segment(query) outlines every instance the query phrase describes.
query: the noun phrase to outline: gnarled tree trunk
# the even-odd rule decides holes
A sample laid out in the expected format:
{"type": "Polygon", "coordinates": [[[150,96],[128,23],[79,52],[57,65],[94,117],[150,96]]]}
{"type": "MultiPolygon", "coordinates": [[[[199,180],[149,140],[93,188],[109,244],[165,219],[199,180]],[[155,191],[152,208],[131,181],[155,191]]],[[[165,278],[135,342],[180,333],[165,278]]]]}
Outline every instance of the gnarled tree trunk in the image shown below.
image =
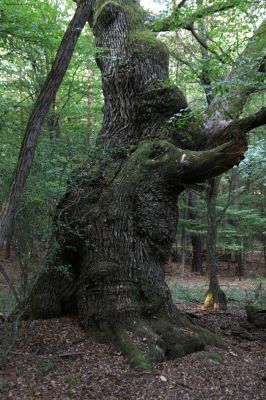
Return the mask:
{"type": "Polygon", "coordinates": [[[207,151],[193,151],[193,145],[187,138],[187,132],[196,128],[188,127],[179,131],[173,130],[167,122],[172,115],[187,107],[186,101],[180,90],[168,82],[168,54],[166,46],[155,38],[144,25],[141,8],[135,0],[122,1],[91,1],[92,10],[89,22],[93,28],[97,46],[102,49],[97,59],[102,75],[105,104],[103,126],[98,141],[98,153],[76,172],[69,181],[69,189],[59,205],[55,222],[55,237],[57,245],[50,248],[48,267],[37,283],[29,300],[29,316],[45,318],[72,312],[78,314],[80,322],[86,329],[94,329],[109,334],[135,364],[145,368],[150,366],[148,360],[157,361],[169,357],[176,357],[202,348],[207,339],[202,329],[195,327],[187,317],[177,312],[164,279],[163,265],[168,258],[175,237],[177,220],[176,207],[178,196],[187,184],[192,184],[220,174],[241,160],[246,147],[245,141],[236,129],[234,141],[230,132],[226,133],[220,146],[207,151]],[[143,355],[127,337],[124,327],[148,338],[148,345],[143,355]],[[61,270],[69,266],[70,277],[61,270]]]}

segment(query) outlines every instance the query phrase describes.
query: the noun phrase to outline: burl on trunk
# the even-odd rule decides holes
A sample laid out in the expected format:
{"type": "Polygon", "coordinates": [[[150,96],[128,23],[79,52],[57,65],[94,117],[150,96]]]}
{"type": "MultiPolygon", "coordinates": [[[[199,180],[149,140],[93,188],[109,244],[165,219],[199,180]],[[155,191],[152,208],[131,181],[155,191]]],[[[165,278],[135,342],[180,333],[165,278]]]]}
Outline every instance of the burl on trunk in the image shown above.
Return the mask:
{"type": "Polygon", "coordinates": [[[96,61],[102,73],[103,89],[105,103],[103,126],[98,139],[98,151],[70,178],[68,191],[58,206],[55,220],[54,243],[51,247],[46,271],[41,275],[29,299],[29,315],[40,318],[55,317],[63,314],[76,313],[84,327],[105,335],[115,342],[129,357],[133,364],[148,369],[151,362],[179,356],[203,348],[205,343],[214,340],[214,336],[191,322],[189,318],[176,310],[164,278],[163,266],[169,255],[175,236],[177,220],[177,198],[186,186],[220,174],[242,160],[246,145],[243,137],[238,133],[233,140],[228,134],[219,146],[210,150],[195,151],[195,146],[189,139],[197,134],[194,123],[180,130],[173,129],[167,122],[169,118],[187,107],[186,101],[179,89],[168,81],[168,52],[166,46],[161,42],[144,26],[142,9],[135,0],[117,1],[92,1],[92,10],[89,22],[93,29],[97,47],[102,49],[96,61]],[[141,350],[128,335],[129,331],[147,339],[145,347],[141,350]],[[69,266],[68,274],[63,272],[69,266]]]}

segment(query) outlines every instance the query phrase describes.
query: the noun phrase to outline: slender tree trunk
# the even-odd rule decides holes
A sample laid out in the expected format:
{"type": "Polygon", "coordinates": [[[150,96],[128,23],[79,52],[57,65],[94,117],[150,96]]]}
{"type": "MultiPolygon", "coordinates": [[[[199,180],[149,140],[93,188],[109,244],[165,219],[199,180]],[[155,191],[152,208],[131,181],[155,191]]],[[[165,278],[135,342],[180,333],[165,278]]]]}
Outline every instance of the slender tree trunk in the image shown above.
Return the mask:
{"type": "MultiPolygon", "coordinates": [[[[213,100],[212,87],[212,81],[210,69],[210,60],[209,53],[207,49],[208,48],[207,35],[207,27],[200,20],[199,22],[199,31],[201,36],[201,40],[203,45],[200,45],[201,59],[202,65],[200,77],[201,85],[204,91],[206,100],[208,105],[210,105],[212,100],[213,100]]],[[[197,0],[197,5],[201,7],[203,6],[203,0],[197,0]]]]}
{"type": "Polygon", "coordinates": [[[241,268],[238,272],[239,279],[244,275],[246,268],[246,243],[245,238],[242,238],[241,243],[241,262],[240,266],[241,268]]]}
{"type": "Polygon", "coordinates": [[[217,226],[216,207],[216,203],[218,194],[219,184],[220,178],[215,178],[208,181],[208,185],[206,190],[207,210],[208,229],[207,236],[207,263],[209,279],[209,287],[204,304],[204,307],[208,309],[212,308],[219,309],[227,309],[227,303],[225,293],[221,290],[218,279],[218,274],[217,255],[216,251],[217,235],[217,226]]]}
{"type": "MultiPolygon", "coordinates": [[[[225,309],[227,306],[226,297],[224,293],[220,288],[218,278],[218,269],[216,252],[217,244],[217,228],[216,205],[220,178],[214,178],[207,182],[206,196],[207,206],[207,218],[208,222],[207,243],[207,264],[209,279],[209,288],[205,298],[204,307],[207,308],[218,308],[225,309]]],[[[200,48],[202,59],[201,84],[204,90],[207,103],[209,107],[213,99],[212,88],[212,84],[210,70],[210,65],[209,54],[207,49],[208,45],[206,35],[206,28],[200,23],[201,40],[202,44],[200,48]]],[[[203,2],[202,0],[197,0],[198,5],[202,6],[203,2]]]]}
{"type": "MultiPolygon", "coordinates": [[[[200,234],[191,233],[192,255],[192,272],[197,273],[201,275],[203,274],[202,257],[202,239],[200,234]]],[[[191,190],[189,193],[188,205],[189,204],[189,215],[190,220],[195,221],[199,218],[199,215],[197,215],[197,201],[196,196],[191,190]]]]}
{"type": "Polygon", "coordinates": [[[52,101],[50,109],[47,116],[47,120],[48,128],[50,133],[50,137],[51,139],[60,137],[60,133],[59,118],[57,114],[56,97],[52,101]]]}
{"type": "Polygon", "coordinates": [[[266,270],[266,239],[264,235],[262,239],[263,245],[263,254],[264,262],[265,272],[266,270]]]}
{"type": "Polygon", "coordinates": [[[20,101],[19,112],[19,117],[21,133],[23,133],[24,127],[24,112],[22,104],[23,100],[24,93],[22,84],[23,74],[22,67],[22,63],[21,56],[19,56],[19,60],[18,64],[19,68],[19,81],[20,79],[19,88],[19,97],[20,101]]]}
{"type": "Polygon", "coordinates": [[[202,256],[202,240],[200,236],[201,235],[194,235],[194,233],[191,237],[191,241],[193,250],[192,259],[192,272],[202,275],[203,275],[202,256]]]}
{"type": "Polygon", "coordinates": [[[92,69],[88,68],[87,70],[88,84],[88,94],[87,101],[88,109],[87,113],[88,131],[88,143],[90,146],[93,142],[93,84],[94,72],[92,69]]]}
{"type": "Polygon", "coordinates": [[[187,221],[188,215],[188,204],[189,194],[186,190],[184,197],[184,202],[183,213],[182,217],[184,222],[183,223],[181,233],[181,261],[180,270],[181,276],[185,276],[185,271],[187,248],[187,233],[185,225],[185,221],[187,221]]]}
{"type": "MultiPolygon", "coordinates": [[[[240,171],[238,167],[234,167],[231,171],[230,194],[230,198],[229,200],[231,205],[233,205],[237,210],[238,208],[238,201],[240,185],[240,171]]],[[[243,274],[243,240],[240,241],[241,249],[235,252],[236,268],[236,274],[239,278],[240,281],[243,274]]],[[[238,227],[238,222],[233,220],[229,221],[237,230],[238,227]]]]}
{"type": "Polygon", "coordinates": [[[185,228],[183,226],[181,233],[181,256],[180,273],[183,278],[185,276],[185,272],[186,256],[186,255],[187,237],[185,228]]]}
{"type": "Polygon", "coordinates": [[[51,70],[41,90],[28,122],[25,135],[22,144],[17,164],[7,197],[2,206],[0,217],[0,249],[11,228],[17,206],[31,168],[33,161],[38,139],[43,122],[55,97],[57,91],[61,83],[71,59],[76,43],[84,26],[88,19],[91,12],[89,5],[92,2],[88,0],[83,0],[77,8],[76,12],[63,38],[51,70]]]}

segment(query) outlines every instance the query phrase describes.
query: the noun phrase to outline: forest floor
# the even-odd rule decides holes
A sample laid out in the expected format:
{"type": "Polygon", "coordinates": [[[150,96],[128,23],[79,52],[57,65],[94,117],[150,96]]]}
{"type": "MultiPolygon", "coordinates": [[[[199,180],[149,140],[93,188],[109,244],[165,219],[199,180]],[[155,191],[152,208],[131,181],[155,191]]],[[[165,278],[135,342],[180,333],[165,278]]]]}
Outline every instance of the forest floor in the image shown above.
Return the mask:
{"type": "MultiPolygon", "coordinates": [[[[206,400],[226,399],[243,400],[261,400],[266,398],[266,330],[256,328],[247,322],[245,312],[232,298],[227,311],[206,312],[193,294],[190,298],[180,301],[177,307],[190,313],[194,318],[222,336],[227,344],[227,349],[209,347],[202,351],[156,365],[151,373],[137,371],[130,367],[124,357],[111,346],[97,343],[87,336],[74,319],[70,318],[55,319],[44,321],[28,321],[22,322],[15,345],[8,357],[2,370],[0,378],[0,398],[19,400],[43,399],[50,400],[86,399],[109,400],[121,399],[206,400]]],[[[206,282],[200,278],[171,281],[175,298],[175,285],[179,284],[176,294],[180,293],[180,287],[190,284],[192,288],[205,286],[206,282]]],[[[234,281],[238,289],[247,283],[234,281]]]]}

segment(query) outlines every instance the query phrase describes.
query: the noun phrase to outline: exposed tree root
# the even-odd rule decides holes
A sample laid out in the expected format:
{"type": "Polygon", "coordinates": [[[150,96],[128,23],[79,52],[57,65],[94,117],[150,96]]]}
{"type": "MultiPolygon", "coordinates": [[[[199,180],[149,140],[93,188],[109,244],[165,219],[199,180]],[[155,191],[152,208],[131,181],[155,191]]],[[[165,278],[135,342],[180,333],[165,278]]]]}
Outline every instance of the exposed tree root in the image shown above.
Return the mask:
{"type": "Polygon", "coordinates": [[[93,331],[94,336],[99,340],[103,340],[113,343],[118,350],[127,357],[131,365],[136,368],[141,370],[148,371],[152,370],[153,364],[167,360],[181,357],[194,352],[203,350],[206,345],[213,345],[219,347],[225,347],[225,344],[221,338],[214,333],[205,328],[193,324],[183,315],[183,325],[179,326],[180,321],[175,321],[166,316],[155,317],[149,321],[141,319],[135,320],[125,326],[111,326],[104,331],[93,331]]]}

